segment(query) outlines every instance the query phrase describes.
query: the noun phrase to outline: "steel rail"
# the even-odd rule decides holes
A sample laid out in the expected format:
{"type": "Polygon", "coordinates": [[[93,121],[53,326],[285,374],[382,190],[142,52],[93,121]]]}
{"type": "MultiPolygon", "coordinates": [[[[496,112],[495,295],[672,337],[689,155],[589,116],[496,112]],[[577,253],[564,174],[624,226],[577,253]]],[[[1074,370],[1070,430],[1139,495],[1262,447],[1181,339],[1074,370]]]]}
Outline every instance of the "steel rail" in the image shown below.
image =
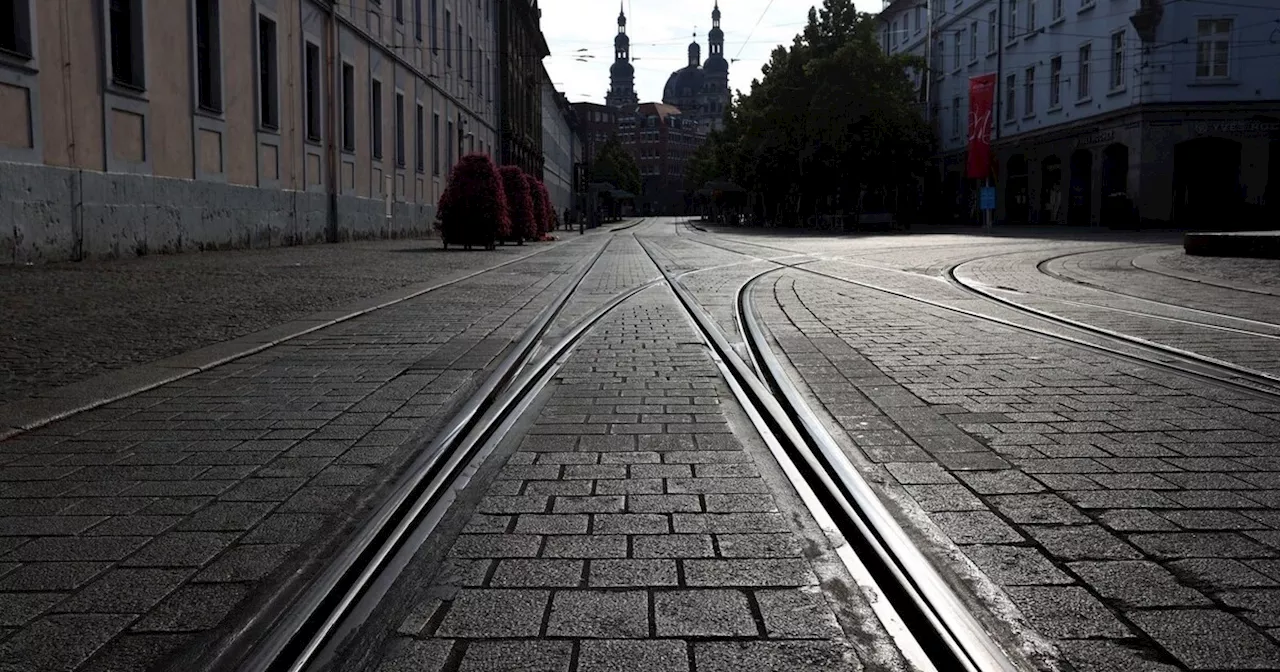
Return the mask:
{"type": "Polygon", "coordinates": [[[742,402],[767,422],[770,436],[766,440],[776,440],[805,467],[808,481],[816,481],[813,488],[847,540],[856,548],[858,559],[870,569],[879,587],[903,619],[913,637],[938,670],[976,672],[1012,672],[1019,669],[969,613],[896,524],[865,481],[826,433],[826,445],[814,436],[818,430],[807,425],[802,433],[795,418],[815,417],[800,396],[776,395],[755,375],[687,289],[658,263],[652,249],[640,241],[686,312],[731,375],[742,402]]]}
{"type": "MultiPolygon", "coordinates": [[[[1053,339],[1116,359],[1173,373],[1242,392],[1271,401],[1280,396],[1280,388],[1271,379],[1259,380],[1232,368],[1225,368],[1216,364],[1182,356],[1153,344],[1132,341],[1103,332],[1099,332],[1069,324],[1058,325],[1095,336],[1119,341],[1138,350],[1153,350],[1163,355],[1176,357],[1173,361],[1150,356],[1142,356],[1072,336],[959,307],[888,288],[805,267],[806,262],[790,263],[756,257],[762,260],[824,278],[905,299],[940,309],[1036,335],[1053,339]]],[[[751,257],[751,254],[693,237],[697,243],[751,257]]],[[[1051,318],[1017,310],[1042,321],[1057,322],[1051,318]]]]}
{"type": "Polygon", "coordinates": [[[225,650],[209,669],[236,669],[246,672],[300,671],[305,668],[366,588],[376,572],[403,540],[409,515],[422,512],[421,503],[437,495],[440,481],[457,463],[458,446],[475,431],[481,419],[490,417],[500,389],[512,381],[546,330],[608,247],[612,237],[587,261],[566,288],[535,319],[514,348],[410,467],[378,509],[297,597],[268,626],[267,637],[256,643],[240,661],[226,660],[235,654],[233,647],[225,650]]]}

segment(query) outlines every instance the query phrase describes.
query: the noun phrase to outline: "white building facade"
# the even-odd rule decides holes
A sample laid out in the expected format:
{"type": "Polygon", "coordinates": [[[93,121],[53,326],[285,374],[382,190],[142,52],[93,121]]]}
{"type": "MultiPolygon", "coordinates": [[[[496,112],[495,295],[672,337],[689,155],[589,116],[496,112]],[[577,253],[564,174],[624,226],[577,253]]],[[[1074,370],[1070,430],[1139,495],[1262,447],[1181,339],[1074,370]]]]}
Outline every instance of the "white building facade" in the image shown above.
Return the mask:
{"type": "Polygon", "coordinates": [[[937,193],[956,196],[942,210],[959,219],[971,219],[975,208],[974,183],[964,178],[968,121],[968,84],[971,77],[994,73],[997,83],[993,140],[999,222],[1040,224],[1181,226],[1198,228],[1247,226],[1280,220],[1280,68],[1280,4],[1189,0],[897,0],[880,15],[883,46],[887,52],[919,54],[930,66],[916,77],[939,141],[937,193]]]}

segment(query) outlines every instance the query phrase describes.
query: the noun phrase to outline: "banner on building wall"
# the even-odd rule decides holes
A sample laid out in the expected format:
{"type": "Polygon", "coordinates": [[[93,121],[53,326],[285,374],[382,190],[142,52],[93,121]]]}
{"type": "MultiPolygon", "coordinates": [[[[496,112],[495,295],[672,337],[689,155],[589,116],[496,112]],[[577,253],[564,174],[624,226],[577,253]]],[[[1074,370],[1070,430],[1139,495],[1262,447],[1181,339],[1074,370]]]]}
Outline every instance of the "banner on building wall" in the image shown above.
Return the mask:
{"type": "Polygon", "coordinates": [[[990,174],[991,139],[993,120],[993,110],[996,81],[994,73],[969,78],[968,152],[966,177],[976,179],[986,179],[990,174]]]}

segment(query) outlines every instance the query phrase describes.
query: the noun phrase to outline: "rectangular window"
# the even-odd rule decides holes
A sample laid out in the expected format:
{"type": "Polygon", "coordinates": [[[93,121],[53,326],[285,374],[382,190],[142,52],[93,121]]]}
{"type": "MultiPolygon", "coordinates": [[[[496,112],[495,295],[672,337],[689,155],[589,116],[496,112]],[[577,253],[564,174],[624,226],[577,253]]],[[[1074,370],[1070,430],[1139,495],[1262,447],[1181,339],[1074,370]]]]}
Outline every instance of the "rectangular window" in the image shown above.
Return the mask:
{"type": "Polygon", "coordinates": [[[1110,89],[1115,90],[1122,88],[1125,84],[1125,74],[1124,70],[1125,52],[1124,44],[1125,32],[1122,30],[1111,35],[1110,89]]]}
{"type": "Polygon", "coordinates": [[[305,127],[306,139],[319,142],[322,138],[321,115],[321,62],[319,45],[306,41],[304,64],[305,127]]]}
{"type": "Polygon", "coordinates": [[[439,113],[433,113],[432,138],[431,149],[432,147],[432,174],[438,178],[441,169],[439,152],[440,148],[440,118],[439,113]]]}
{"type": "Polygon", "coordinates": [[[407,164],[406,151],[406,130],[405,107],[405,97],[403,93],[397,92],[395,96],[395,106],[394,115],[395,123],[396,145],[395,151],[396,155],[396,166],[403,169],[407,164]]]}
{"type": "Polygon", "coordinates": [[[415,169],[417,173],[425,173],[425,111],[423,105],[419,103],[416,107],[415,130],[415,169]]]}
{"type": "Polygon", "coordinates": [[[971,21],[969,31],[969,54],[971,62],[976,62],[978,58],[979,27],[977,21],[971,21]]]}
{"type": "Polygon", "coordinates": [[[1007,124],[1016,119],[1016,74],[1011,74],[1006,77],[1005,108],[1004,117],[1007,124]]]}
{"type": "Polygon", "coordinates": [[[1027,25],[1026,27],[1027,33],[1033,33],[1037,28],[1037,6],[1038,0],[1027,0],[1027,25]]]}
{"type": "Polygon", "coordinates": [[[342,89],[343,133],[342,147],[344,151],[354,152],[356,143],[356,114],[354,65],[348,63],[342,63],[342,89]]]}
{"type": "Polygon", "coordinates": [[[109,23],[111,78],[113,83],[119,86],[140,91],[145,90],[145,69],[142,12],[141,0],[109,0],[109,23]]]}
{"type": "Polygon", "coordinates": [[[370,117],[372,153],[373,159],[383,159],[383,118],[382,85],[377,79],[371,81],[370,117]]]}
{"type": "Polygon", "coordinates": [[[438,27],[438,16],[439,12],[438,5],[438,0],[430,0],[429,12],[430,46],[433,54],[438,55],[439,48],[438,27]]]}
{"type": "Polygon", "coordinates": [[[0,51],[28,60],[34,57],[31,36],[30,0],[0,0],[0,51]]]}
{"type": "Polygon", "coordinates": [[[997,33],[998,29],[997,10],[990,10],[988,17],[987,25],[988,31],[988,38],[987,42],[988,48],[988,55],[996,54],[998,38],[997,33]]]}
{"type": "Polygon", "coordinates": [[[464,60],[464,56],[463,51],[464,47],[462,27],[460,22],[456,27],[457,42],[456,43],[458,51],[457,59],[458,69],[458,76],[461,78],[463,74],[464,60]]]}
{"type": "Polygon", "coordinates": [[[1035,92],[1034,85],[1036,68],[1034,66],[1026,68],[1024,75],[1024,115],[1030,116],[1035,114],[1035,92]]]}
{"type": "Polygon", "coordinates": [[[404,4],[403,0],[394,0],[394,20],[399,23],[404,23],[404,4]]]}
{"type": "Polygon", "coordinates": [[[471,87],[475,88],[475,58],[476,52],[473,37],[468,37],[468,82],[471,87]]]}
{"type": "Polygon", "coordinates": [[[197,104],[200,109],[215,113],[222,113],[222,93],[220,39],[220,25],[218,0],[195,0],[195,18],[197,77],[197,104]]]}
{"type": "Polygon", "coordinates": [[[1230,37],[1233,26],[1233,19],[1199,19],[1197,24],[1196,78],[1229,78],[1230,50],[1230,37]]]}
{"type": "Polygon", "coordinates": [[[453,121],[448,121],[446,127],[447,128],[446,141],[447,152],[446,161],[447,168],[451,171],[454,161],[454,143],[452,139],[454,134],[454,125],[453,121]]]}
{"type": "Polygon", "coordinates": [[[946,68],[945,55],[945,42],[943,39],[939,39],[937,43],[936,54],[937,65],[936,72],[936,77],[940,79],[944,76],[946,68]]]}
{"type": "Polygon", "coordinates": [[[961,136],[961,97],[953,97],[951,121],[952,129],[951,137],[958,140],[961,136]]]}
{"type": "Polygon", "coordinates": [[[1058,108],[1061,104],[1060,92],[1061,86],[1062,56],[1056,56],[1051,59],[1050,68],[1049,99],[1049,109],[1058,108]]]}
{"type": "Polygon", "coordinates": [[[279,130],[278,73],[278,56],[276,23],[265,16],[258,15],[258,57],[259,123],[264,129],[279,130]]]}
{"type": "Polygon", "coordinates": [[[1018,31],[1018,6],[1019,0],[1008,0],[1008,16],[1006,28],[1006,39],[1010,41],[1016,38],[1018,31]]]}
{"type": "Polygon", "coordinates": [[[421,42],[423,38],[422,25],[422,0],[414,0],[414,10],[413,19],[415,40],[421,42]]]}
{"type": "Polygon", "coordinates": [[[913,17],[913,28],[915,33],[919,33],[922,29],[921,19],[922,11],[922,6],[916,5],[913,17]]]}
{"type": "Polygon", "coordinates": [[[1064,0],[1052,0],[1053,6],[1053,20],[1055,21],[1062,18],[1064,13],[1064,0]]]}
{"type": "Polygon", "coordinates": [[[962,62],[962,45],[964,37],[964,31],[962,29],[956,31],[953,37],[953,47],[954,69],[960,69],[962,62]]]}
{"type": "Polygon", "coordinates": [[[1084,100],[1090,96],[1090,74],[1091,44],[1084,44],[1079,49],[1077,88],[1077,100],[1084,100]]]}
{"type": "Polygon", "coordinates": [[[452,22],[451,19],[452,15],[450,11],[446,9],[444,14],[445,18],[444,23],[445,27],[444,32],[444,36],[445,40],[444,47],[446,59],[446,67],[452,67],[453,60],[451,32],[447,29],[452,22]]]}

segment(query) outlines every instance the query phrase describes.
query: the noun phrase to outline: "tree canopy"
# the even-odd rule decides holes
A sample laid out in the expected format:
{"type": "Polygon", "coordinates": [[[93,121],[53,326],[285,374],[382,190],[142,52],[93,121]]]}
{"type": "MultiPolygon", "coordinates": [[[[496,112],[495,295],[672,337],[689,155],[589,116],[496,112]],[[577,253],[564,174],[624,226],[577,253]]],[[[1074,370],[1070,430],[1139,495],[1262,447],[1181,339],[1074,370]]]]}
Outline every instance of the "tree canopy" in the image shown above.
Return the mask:
{"type": "Polygon", "coordinates": [[[688,160],[686,188],[697,189],[711,179],[727,178],[756,194],[758,207],[767,218],[793,221],[808,215],[856,211],[862,192],[882,192],[910,184],[922,176],[932,153],[932,132],[924,120],[908,70],[925,66],[918,57],[885,54],[878,44],[875,17],[855,10],[852,0],[823,0],[821,7],[810,9],[807,25],[788,47],[778,46],[747,93],[738,92],[726,115],[724,130],[713,132],[688,160]]]}
{"type": "Polygon", "coordinates": [[[641,192],[642,184],[639,168],[633,156],[625,150],[615,136],[611,136],[600,149],[592,164],[590,178],[591,182],[607,182],[618,188],[632,193],[638,196],[641,192]]]}

